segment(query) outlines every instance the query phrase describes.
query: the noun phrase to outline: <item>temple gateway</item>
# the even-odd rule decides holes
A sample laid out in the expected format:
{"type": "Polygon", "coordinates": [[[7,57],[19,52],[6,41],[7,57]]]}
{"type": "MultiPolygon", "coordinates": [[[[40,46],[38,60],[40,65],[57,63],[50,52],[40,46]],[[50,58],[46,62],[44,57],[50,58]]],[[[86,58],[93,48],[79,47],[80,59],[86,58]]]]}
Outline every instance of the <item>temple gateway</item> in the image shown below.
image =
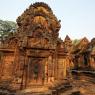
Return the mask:
{"type": "Polygon", "coordinates": [[[18,30],[14,33],[9,35],[0,45],[0,82],[1,84],[5,82],[10,84],[7,85],[13,89],[18,89],[16,90],[31,88],[34,86],[38,86],[40,85],[44,87],[46,86],[48,87],[54,84],[62,81],[67,78],[70,74],[70,69],[74,68],[78,68],[91,67],[95,69],[95,64],[94,66],[95,60],[95,48],[94,50],[95,44],[94,38],[91,43],[85,38],[80,41],[76,46],[73,46],[72,41],[67,35],[64,41],[59,38],[58,39],[59,33],[59,31],[61,27],[60,22],[53,13],[53,12],[50,7],[46,4],[41,2],[37,2],[32,5],[30,5],[28,9],[26,9],[22,15],[17,18],[18,30]]]}

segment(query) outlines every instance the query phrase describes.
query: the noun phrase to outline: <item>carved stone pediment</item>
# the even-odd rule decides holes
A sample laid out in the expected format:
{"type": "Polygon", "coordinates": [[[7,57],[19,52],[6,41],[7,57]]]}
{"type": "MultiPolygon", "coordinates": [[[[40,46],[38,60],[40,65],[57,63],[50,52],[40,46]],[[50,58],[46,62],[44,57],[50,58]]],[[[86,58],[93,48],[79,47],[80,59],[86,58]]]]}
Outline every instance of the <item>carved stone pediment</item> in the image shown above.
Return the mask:
{"type": "MultiPolygon", "coordinates": [[[[27,41],[28,45],[31,46],[31,44],[34,48],[34,46],[37,47],[35,46],[39,47],[39,46],[43,48],[48,47],[50,47],[51,48],[56,46],[56,44],[58,36],[58,32],[60,28],[60,24],[58,20],[57,19],[48,5],[44,3],[36,3],[32,5],[25,11],[24,12],[20,17],[19,16],[17,20],[18,28],[18,32],[21,39],[24,38],[26,35],[27,37],[28,40],[28,38],[28,37],[32,37],[33,38],[33,40],[32,38],[30,43],[30,38],[28,41],[27,39],[27,41]],[[41,38],[38,40],[36,39],[41,38]],[[32,39],[33,41],[32,43],[32,39]],[[45,45],[46,44],[48,45],[45,45]]],[[[24,42],[24,41],[26,42],[24,39],[23,40],[23,44],[24,42]]]]}

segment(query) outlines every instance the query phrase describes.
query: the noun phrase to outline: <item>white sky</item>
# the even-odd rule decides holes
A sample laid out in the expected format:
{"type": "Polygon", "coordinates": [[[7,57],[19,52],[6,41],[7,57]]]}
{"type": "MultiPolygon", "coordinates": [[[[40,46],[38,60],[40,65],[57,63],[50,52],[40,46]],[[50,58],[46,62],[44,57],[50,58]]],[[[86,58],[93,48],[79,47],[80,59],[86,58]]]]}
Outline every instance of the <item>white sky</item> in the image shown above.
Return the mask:
{"type": "Polygon", "coordinates": [[[29,5],[33,3],[38,1],[38,2],[42,1],[48,4],[52,9],[54,13],[57,17],[60,21],[61,19],[61,28],[59,34],[60,32],[60,36],[63,40],[67,34],[68,35],[69,35],[71,39],[79,39],[84,37],[85,36],[89,39],[93,39],[91,38],[95,37],[95,0],[2,0],[0,3],[0,19],[7,20],[16,21],[16,18],[21,15],[21,14],[25,9],[29,7],[29,5]]]}

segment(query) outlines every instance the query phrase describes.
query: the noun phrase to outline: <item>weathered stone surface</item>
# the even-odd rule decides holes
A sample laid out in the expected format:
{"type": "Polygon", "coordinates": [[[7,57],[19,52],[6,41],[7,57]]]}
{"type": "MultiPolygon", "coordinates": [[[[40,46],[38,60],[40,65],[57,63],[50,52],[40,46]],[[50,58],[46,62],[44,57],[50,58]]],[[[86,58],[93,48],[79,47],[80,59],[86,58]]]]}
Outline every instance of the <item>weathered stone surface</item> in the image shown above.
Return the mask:
{"type": "MultiPolygon", "coordinates": [[[[64,52],[64,48],[63,48],[65,44],[64,44],[65,42],[60,43],[62,47],[60,47],[58,43],[58,37],[60,26],[61,28],[60,23],[53,13],[51,9],[47,4],[40,2],[41,3],[37,2],[39,3],[35,3],[25,10],[23,14],[17,18],[17,22],[18,26],[17,32],[13,35],[12,35],[7,39],[6,43],[2,43],[3,45],[0,51],[3,55],[1,57],[1,65],[0,63],[1,68],[0,73],[1,73],[0,78],[1,81],[11,80],[10,85],[13,89],[31,89],[31,91],[36,86],[40,86],[45,87],[45,85],[47,89],[59,80],[66,78],[68,70],[70,69],[70,65],[71,63],[68,54],[64,52]],[[14,51],[9,51],[12,50],[14,51]],[[63,51],[63,55],[62,53],[63,51]],[[68,59],[67,57],[68,55],[68,59]]],[[[69,42],[70,44],[67,44],[70,47],[71,40],[67,41],[69,40],[67,38],[66,43],[68,43],[69,42]]]]}
{"type": "MultiPolygon", "coordinates": [[[[70,71],[72,69],[81,69],[79,68],[86,69],[95,69],[95,49],[94,51],[95,46],[94,39],[90,43],[87,38],[83,38],[76,46],[73,46],[72,41],[68,35],[66,37],[64,41],[59,38],[58,38],[60,27],[61,27],[60,22],[53,13],[50,7],[46,4],[41,2],[37,2],[32,5],[22,13],[22,15],[17,18],[18,30],[14,33],[16,34],[11,34],[4,42],[0,43],[0,82],[1,84],[6,82],[7,80],[9,88],[15,90],[31,91],[28,93],[32,94],[35,89],[35,92],[44,92],[50,91],[50,93],[56,93],[67,90],[68,88],[72,89],[71,85],[69,85],[63,84],[63,81],[69,78],[70,79],[72,75],[70,71]],[[41,88],[43,89],[36,89],[38,88],[42,87],[41,88]]],[[[3,86],[6,87],[5,83],[3,86]]]]}

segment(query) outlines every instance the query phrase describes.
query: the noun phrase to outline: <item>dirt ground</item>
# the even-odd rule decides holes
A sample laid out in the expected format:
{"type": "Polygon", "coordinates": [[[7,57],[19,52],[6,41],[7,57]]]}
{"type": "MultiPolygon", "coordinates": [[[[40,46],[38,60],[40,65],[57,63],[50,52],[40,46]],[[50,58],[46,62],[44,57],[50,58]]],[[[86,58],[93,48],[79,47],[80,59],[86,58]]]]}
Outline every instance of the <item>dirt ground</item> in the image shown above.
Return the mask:
{"type": "Polygon", "coordinates": [[[85,75],[82,75],[78,76],[73,76],[73,78],[69,81],[71,81],[72,89],[66,91],[60,94],[61,95],[95,95],[95,78],[93,77],[92,77],[85,75]]]}

